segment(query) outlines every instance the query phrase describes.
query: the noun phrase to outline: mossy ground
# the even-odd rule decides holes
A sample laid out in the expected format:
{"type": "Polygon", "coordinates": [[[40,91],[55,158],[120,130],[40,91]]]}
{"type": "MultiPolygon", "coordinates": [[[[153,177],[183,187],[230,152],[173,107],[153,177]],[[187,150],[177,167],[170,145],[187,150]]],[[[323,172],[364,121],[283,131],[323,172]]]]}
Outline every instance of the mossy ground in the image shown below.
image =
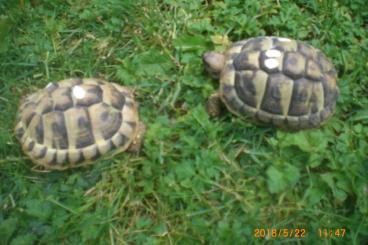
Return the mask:
{"type": "Polygon", "coordinates": [[[239,1],[177,1],[173,0],[153,1],[97,0],[16,0],[0,2],[0,198],[0,244],[254,244],[290,242],[296,244],[368,244],[368,30],[368,6],[364,0],[259,1],[255,0],[239,1]],[[205,100],[219,85],[205,73],[201,61],[201,54],[209,49],[224,50],[228,42],[261,35],[274,35],[304,40],[320,49],[335,63],[339,76],[340,95],[335,116],[323,128],[292,134],[265,127],[259,127],[239,119],[226,112],[217,119],[210,119],[204,109],[205,100]],[[148,126],[144,147],[139,155],[121,154],[109,160],[99,160],[93,166],[61,172],[41,173],[32,171],[33,165],[22,152],[12,132],[17,108],[21,96],[43,87],[51,80],[60,80],[69,77],[99,77],[135,88],[142,119],[148,126]],[[303,228],[307,231],[305,238],[254,238],[256,228],[303,228]],[[345,237],[320,238],[318,228],[346,229],[345,237]]]}

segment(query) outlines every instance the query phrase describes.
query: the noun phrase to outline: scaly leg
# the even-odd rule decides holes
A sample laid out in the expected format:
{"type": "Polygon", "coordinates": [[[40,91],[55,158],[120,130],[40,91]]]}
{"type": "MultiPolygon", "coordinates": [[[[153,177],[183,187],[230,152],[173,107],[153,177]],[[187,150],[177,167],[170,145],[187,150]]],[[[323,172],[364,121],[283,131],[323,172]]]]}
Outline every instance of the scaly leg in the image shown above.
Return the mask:
{"type": "Polygon", "coordinates": [[[206,109],[208,113],[211,117],[216,117],[220,115],[222,103],[219,92],[218,91],[216,92],[210,96],[208,100],[206,105],[206,109]]]}
{"type": "Polygon", "coordinates": [[[138,132],[135,138],[132,142],[128,149],[128,151],[133,153],[137,153],[139,152],[141,147],[143,144],[144,135],[146,131],[146,127],[144,123],[140,122],[139,123],[138,128],[138,132]]]}

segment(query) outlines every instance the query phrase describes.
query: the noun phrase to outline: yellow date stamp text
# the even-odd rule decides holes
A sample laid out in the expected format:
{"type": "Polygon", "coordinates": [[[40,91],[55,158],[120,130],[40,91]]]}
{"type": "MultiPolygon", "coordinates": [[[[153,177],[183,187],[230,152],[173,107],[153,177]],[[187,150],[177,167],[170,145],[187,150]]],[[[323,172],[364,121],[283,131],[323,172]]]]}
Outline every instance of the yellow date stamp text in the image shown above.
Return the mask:
{"type": "Polygon", "coordinates": [[[253,236],[256,238],[304,238],[307,234],[307,230],[304,228],[256,228],[255,227],[253,236]]]}

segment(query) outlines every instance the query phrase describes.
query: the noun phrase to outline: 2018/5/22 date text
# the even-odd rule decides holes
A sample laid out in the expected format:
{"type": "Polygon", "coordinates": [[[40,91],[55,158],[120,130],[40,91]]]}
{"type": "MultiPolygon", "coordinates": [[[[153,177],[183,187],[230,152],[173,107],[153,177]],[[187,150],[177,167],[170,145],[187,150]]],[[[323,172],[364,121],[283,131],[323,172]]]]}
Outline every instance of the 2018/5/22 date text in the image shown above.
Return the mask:
{"type": "Polygon", "coordinates": [[[280,228],[282,229],[276,228],[257,228],[255,229],[254,230],[254,237],[257,238],[304,238],[307,234],[307,233],[306,229],[302,228],[297,228],[293,229],[287,228],[280,228]]]}

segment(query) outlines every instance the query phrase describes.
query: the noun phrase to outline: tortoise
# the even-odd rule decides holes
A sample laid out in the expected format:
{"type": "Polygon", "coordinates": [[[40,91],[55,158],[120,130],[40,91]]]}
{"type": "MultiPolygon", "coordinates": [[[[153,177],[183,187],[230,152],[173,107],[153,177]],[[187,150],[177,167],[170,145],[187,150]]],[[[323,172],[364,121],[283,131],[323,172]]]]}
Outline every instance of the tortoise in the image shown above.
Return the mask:
{"type": "Polygon", "coordinates": [[[20,141],[23,150],[33,162],[47,170],[61,170],[91,164],[100,156],[110,156],[128,149],[132,151],[138,151],[145,131],[145,125],[139,121],[138,109],[133,94],[128,88],[96,78],[72,78],[56,82],[51,82],[44,88],[22,99],[18,113],[15,134],[16,138],[20,141]]]}
{"type": "Polygon", "coordinates": [[[207,111],[212,116],[217,116],[220,112],[221,100],[228,109],[234,114],[261,125],[271,125],[283,129],[294,131],[318,127],[327,121],[334,113],[339,91],[337,84],[337,73],[331,61],[318,49],[304,42],[282,37],[262,36],[236,42],[224,53],[211,51],[204,54],[202,58],[206,69],[213,77],[220,78],[220,89],[210,97],[207,103],[207,111]]]}

